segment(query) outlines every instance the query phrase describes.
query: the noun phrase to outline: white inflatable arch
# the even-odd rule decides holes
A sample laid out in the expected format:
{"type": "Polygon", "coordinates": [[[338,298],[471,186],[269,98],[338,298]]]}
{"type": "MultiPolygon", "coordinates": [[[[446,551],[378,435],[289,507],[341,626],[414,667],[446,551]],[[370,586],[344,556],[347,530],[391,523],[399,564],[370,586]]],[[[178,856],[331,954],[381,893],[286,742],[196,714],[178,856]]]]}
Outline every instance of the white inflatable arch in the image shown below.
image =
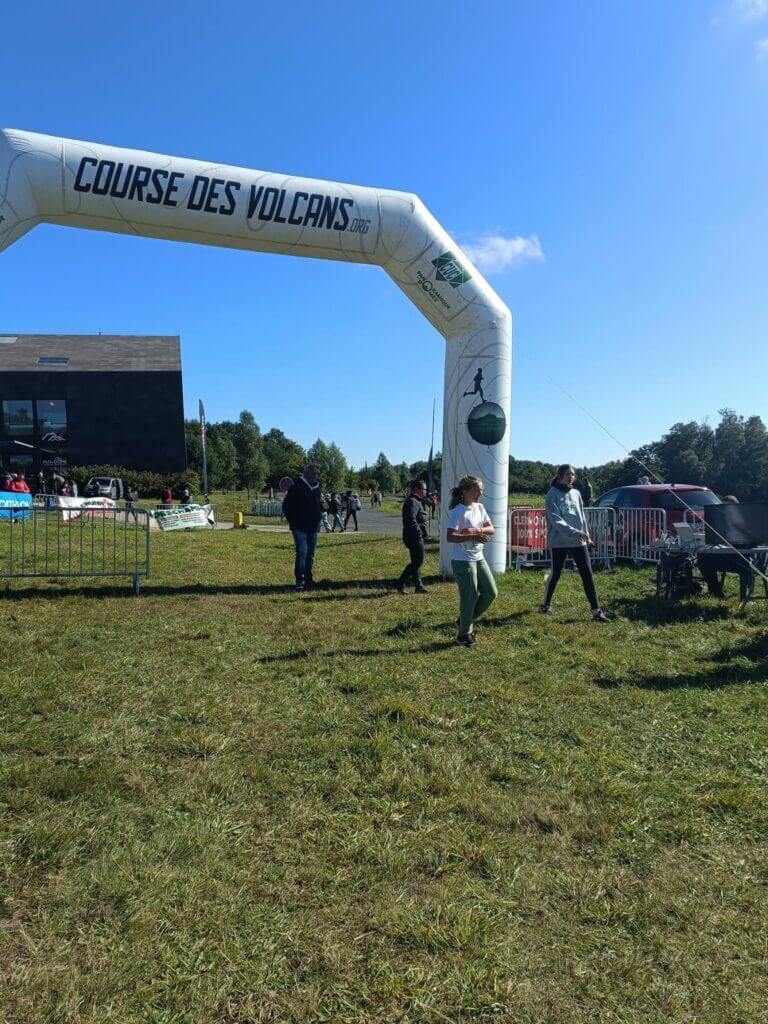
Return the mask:
{"type": "MultiPolygon", "coordinates": [[[[258,251],[372,264],[382,267],[446,340],[442,458],[442,506],[447,507],[451,486],[464,474],[477,474],[485,480],[485,503],[497,531],[485,554],[494,572],[505,571],[511,372],[511,313],[416,195],[190,160],[13,130],[0,131],[0,251],[38,224],[46,223],[258,251]]],[[[441,570],[450,575],[450,550],[441,536],[441,570]]],[[[416,371],[410,380],[405,370],[404,388],[421,384],[416,371]]]]}

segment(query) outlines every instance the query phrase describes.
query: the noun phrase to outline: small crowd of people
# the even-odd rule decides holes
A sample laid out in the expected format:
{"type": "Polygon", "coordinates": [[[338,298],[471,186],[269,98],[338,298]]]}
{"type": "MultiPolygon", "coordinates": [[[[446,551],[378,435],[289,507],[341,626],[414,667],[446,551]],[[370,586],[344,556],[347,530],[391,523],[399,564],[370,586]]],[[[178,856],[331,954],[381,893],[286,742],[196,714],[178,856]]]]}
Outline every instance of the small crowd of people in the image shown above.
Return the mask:
{"type": "MultiPolygon", "coordinates": [[[[344,494],[332,493],[320,494],[320,511],[322,524],[326,532],[336,532],[336,527],[339,526],[339,532],[345,532],[351,519],[354,524],[354,532],[359,532],[358,512],[362,510],[362,503],[358,494],[352,491],[348,491],[344,494]]],[[[288,519],[284,499],[283,506],[283,514],[288,519]]]]}
{"type": "MultiPolygon", "coordinates": [[[[484,547],[494,535],[493,523],[481,501],[484,485],[480,477],[468,475],[461,478],[452,490],[446,527],[446,540],[451,546],[451,564],[458,589],[459,603],[456,644],[462,647],[476,646],[475,624],[497,598],[496,582],[484,556],[484,547]]],[[[586,519],[582,495],[575,486],[576,472],[571,464],[563,464],[559,468],[545,499],[548,547],[552,550],[552,568],[545,581],[544,599],[539,611],[545,615],[551,614],[554,592],[569,557],[578,569],[593,619],[596,623],[607,623],[608,619],[598,600],[589,553],[592,543],[586,519]]],[[[347,520],[341,527],[339,496],[321,494],[317,468],[311,465],[285,495],[283,511],[293,535],[295,548],[295,590],[300,591],[314,587],[313,564],[320,522],[328,532],[334,532],[337,520],[342,531],[352,514],[357,528],[356,510],[360,508],[359,497],[352,492],[346,494],[347,520]],[[333,528],[328,526],[328,515],[334,515],[333,528]]],[[[408,583],[412,583],[416,594],[428,593],[421,574],[428,536],[427,517],[433,505],[423,480],[409,482],[402,508],[402,540],[409,552],[409,561],[395,583],[396,590],[404,594],[408,583]]]]}
{"type": "Polygon", "coordinates": [[[49,494],[78,497],[78,488],[75,480],[68,480],[56,472],[47,478],[41,470],[32,478],[31,483],[27,481],[24,472],[13,473],[7,470],[2,473],[0,481],[0,490],[13,493],[26,493],[34,495],[49,494]]]}

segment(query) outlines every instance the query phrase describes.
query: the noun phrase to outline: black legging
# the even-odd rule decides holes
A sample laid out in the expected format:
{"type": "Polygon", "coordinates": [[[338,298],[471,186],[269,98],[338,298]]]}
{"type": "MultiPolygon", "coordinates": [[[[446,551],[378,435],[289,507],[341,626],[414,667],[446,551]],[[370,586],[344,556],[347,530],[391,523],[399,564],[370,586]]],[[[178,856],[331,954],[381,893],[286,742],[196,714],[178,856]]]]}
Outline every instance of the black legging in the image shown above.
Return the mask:
{"type": "Polygon", "coordinates": [[[418,584],[420,581],[420,570],[425,558],[425,551],[423,539],[409,539],[406,543],[410,557],[410,562],[403,571],[398,582],[404,584],[410,577],[418,584]]]}
{"type": "Polygon", "coordinates": [[[580,574],[584,590],[592,610],[598,609],[599,605],[591,569],[591,564],[587,548],[583,545],[566,548],[552,548],[552,571],[547,583],[544,600],[544,607],[550,606],[554,591],[559,580],[566,560],[569,556],[573,558],[580,574]]]}

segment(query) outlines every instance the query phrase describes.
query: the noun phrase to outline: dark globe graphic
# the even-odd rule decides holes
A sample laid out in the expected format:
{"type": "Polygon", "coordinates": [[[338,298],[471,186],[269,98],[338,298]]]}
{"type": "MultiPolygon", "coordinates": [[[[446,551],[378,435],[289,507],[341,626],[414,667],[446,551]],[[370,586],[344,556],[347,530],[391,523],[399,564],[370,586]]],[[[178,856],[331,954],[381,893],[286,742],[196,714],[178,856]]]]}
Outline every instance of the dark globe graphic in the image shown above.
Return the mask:
{"type": "Polygon", "coordinates": [[[503,409],[498,404],[491,402],[483,402],[473,408],[468,418],[467,425],[470,435],[476,442],[489,446],[499,443],[505,434],[506,426],[506,419],[503,409]]]}

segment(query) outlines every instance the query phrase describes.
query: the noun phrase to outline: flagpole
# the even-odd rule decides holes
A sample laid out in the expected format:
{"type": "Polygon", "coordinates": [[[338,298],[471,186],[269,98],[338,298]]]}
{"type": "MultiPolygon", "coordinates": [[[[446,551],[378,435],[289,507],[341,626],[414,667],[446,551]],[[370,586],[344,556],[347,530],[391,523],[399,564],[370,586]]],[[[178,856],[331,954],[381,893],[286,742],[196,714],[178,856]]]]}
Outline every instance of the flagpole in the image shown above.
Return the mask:
{"type": "Polygon", "coordinates": [[[200,433],[201,437],[202,473],[203,494],[207,500],[208,495],[208,481],[207,462],[206,439],[206,423],[204,406],[202,400],[199,400],[200,433]]]}
{"type": "Polygon", "coordinates": [[[433,460],[434,438],[435,412],[435,408],[436,398],[433,399],[432,425],[430,450],[428,464],[428,492],[431,493],[434,488],[433,471],[433,460]]]}

